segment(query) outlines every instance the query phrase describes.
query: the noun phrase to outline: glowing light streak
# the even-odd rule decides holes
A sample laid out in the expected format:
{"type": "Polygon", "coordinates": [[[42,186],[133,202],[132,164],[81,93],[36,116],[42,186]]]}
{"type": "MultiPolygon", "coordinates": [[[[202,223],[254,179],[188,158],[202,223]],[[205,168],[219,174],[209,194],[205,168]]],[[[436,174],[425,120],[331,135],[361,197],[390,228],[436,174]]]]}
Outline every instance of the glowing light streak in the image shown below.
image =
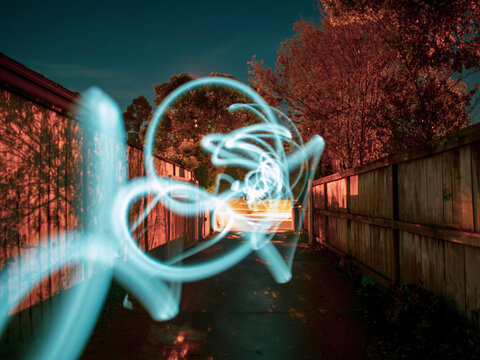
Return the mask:
{"type": "MultiPolygon", "coordinates": [[[[154,114],[146,135],[144,159],[147,176],[127,182],[117,174],[126,173],[127,165],[125,159],[126,149],[123,123],[118,106],[99,89],[92,89],[84,94],[84,107],[89,110],[83,119],[85,151],[93,153],[91,177],[96,197],[84,196],[85,229],[67,234],[69,244],[64,256],[51,254],[49,264],[41,263],[34,269],[21,266],[17,269],[5,269],[1,275],[2,294],[6,294],[6,284],[13,279],[20,279],[17,292],[0,299],[0,331],[6,326],[9,314],[34,287],[51,272],[75,263],[93,269],[93,275],[71,289],[61,308],[57,309],[55,321],[40,348],[34,350],[31,358],[42,359],[60,358],[71,359],[78,357],[87,341],[103,304],[113,276],[141,302],[155,320],[168,320],[178,313],[182,282],[195,281],[216,275],[238,263],[253,251],[261,257],[276,281],[283,283],[291,278],[291,269],[296,242],[295,238],[286,259],[271,241],[276,230],[284,219],[285,201],[292,203],[297,200],[292,189],[299,183],[303,200],[308,196],[308,183],[312,178],[324,147],[323,139],[317,135],[304,146],[298,131],[291,121],[276,109],[270,108],[260,96],[248,86],[228,78],[215,77],[199,79],[185,84],[174,91],[165,99],[154,114]],[[229,134],[211,134],[204,137],[201,144],[211,154],[214,166],[242,166],[247,172],[243,181],[224,174],[218,176],[216,192],[209,193],[191,184],[158,176],[153,163],[153,148],[154,136],[160,120],[167,109],[176,99],[194,89],[205,85],[229,87],[244,94],[253,104],[232,104],[230,111],[246,110],[257,116],[261,123],[238,129],[229,134]],[[172,212],[194,216],[200,212],[212,211],[212,222],[221,214],[225,222],[211,239],[164,262],[151,258],[138,247],[132,233],[159,201],[172,212]],[[181,265],[181,261],[221,241],[236,224],[249,231],[244,231],[247,240],[216,259],[193,265],[181,265]],[[134,201],[151,195],[155,198],[130,229],[129,212],[134,201]],[[228,203],[243,198],[252,212],[262,210],[261,217],[238,212],[228,203]],[[231,186],[227,191],[219,192],[221,181],[231,186]],[[297,169],[295,179],[290,179],[290,172],[297,169]],[[289,144],[291,152],[286,154],[284,144],[289,144]]],[[[131,303],[126,295],[123,306],[131,308],[131,303]]],[[[23,262],[35,264],[32,257],[23,262]]]]}

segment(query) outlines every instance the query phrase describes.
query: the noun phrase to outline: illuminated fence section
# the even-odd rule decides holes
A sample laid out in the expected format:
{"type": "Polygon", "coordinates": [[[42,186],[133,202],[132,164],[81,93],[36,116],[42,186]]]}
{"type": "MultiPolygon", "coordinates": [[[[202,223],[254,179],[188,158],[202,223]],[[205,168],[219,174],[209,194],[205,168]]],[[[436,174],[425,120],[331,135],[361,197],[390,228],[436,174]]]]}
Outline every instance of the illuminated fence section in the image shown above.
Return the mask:
{"type": "MultiPolygon", "coordinates": [[[[83,154],[83,138],[79,124],[71,113],[78,95],[66,89],[0,54],[0,241],[0,271],[9,264],[11,272],[21,265],[26,269],[35,269],[39,263],[50,263],[50,256],[64,257],[69,240],[65,232],[86,227],[83,210],[85,189],[90,189],[88,174],[92,172],[86,160],[90,154],[83,154]]],[[[210,234],[210,224],[203,221],[210,218],[203,213],[193,217],[186,217],[169,211],[158,203],[134,233],[140,248],[151,253],[155,256],[168,257],[190,245],[200,238],[210,234]]],[[[60,268],[59,272],[52,272],[26,297],[15,311],[15,315],[2,340],[28,338],[29,334],[36,331],[41,318],[47,317],[52,308],[50,301],[43,301],[54,297],[62,290],[68,289],[93,274],[93,270],[79,264],[60,268]]],[[[154,158],[155,167],[160,175],[188,182],[195,182],[193,172],[178,165],[160,158],[154,158]]],[[[126,168],[118,176],[128,180],[145,175],[142,149],[127,146],[128,174],[126,168]]],[[[130,214],[132,222],[151,199],[144,198],[133,204],[130,214]]],[[[13,296],[18,290],[18,282],[11,280],[0,297],[13,296]]]]}
{"type": "MultiPolygon", "coordinates": [[[[210,223],[202,224],[202,219],[209,218],[204,214],[200,214],[196,217],[188,217],[169,211],[160,201],[148,214],[145,221],[140,224],[133,234],[142,250],[149,251],[153,250],[164,244],[169,244],[175,240],[181,240],[184,246],[188,246],[192,244],[201,237],[206,237],[210,232],[210,223]]],[[[181,180],[195,183],[194,179],[193,172],[182,168],[176,164],[157,158],[154,161],[157,172],[161,175],[169,178],[173,180],[181,180]]],[[[128,145],[127,150],[127,159],[129,166],[128,180],[144,176],[145,174],[142,150],[128,145]]],[[[149,203],[154,200],[152,195],[141,199],[134,204],[130,214],[131,226],[142,212],[147,208],[149,203]]],[[[162,256],[170,255],[173,250],[167,246],[164,250],[171,253],[162,256]]],[[[157,251],[157,255],[162,255],[157,251]]]]}
{"type": "MultiPolygon", "coordinates": [[[[0,95],[0,162],[1,180],[0,197],[2,204],[2,212],[0,222],[2,245],[0,260],[2,268],[7,264],[19,264],[27,254],[32,254],[35,262],[48,262],[52,253],[61,253],[66,247],[65,231],[82,226],[79,212],[81,184],[73,180],[79,176],[81,169],[80,145],[78,126],[66,117],[56,112],[27,100],[4,89],[0,95]],[[42,242],[38,239],[48,237],[50,241],[42,242]]],[[[65,268],[46,279],[24,300],[19,309],[22,310],[54,295],[61,289],[70,287],[81,274],[65,268]]],[[[10,294],[16,291],[16,283],[12,283],[7,286],[10,294]]]]}
{"type": "Polygon", "coordinates": [[[428,143],[417,149],[377,161],[359,168],[351,169],[314,181],[312,191],[312,233],[315,240],[338,252],[349,255],[360,268],[384,284],[418,284],[444,298],[472,323],[480,324],[480,123],[456,133],[428,143]]]}

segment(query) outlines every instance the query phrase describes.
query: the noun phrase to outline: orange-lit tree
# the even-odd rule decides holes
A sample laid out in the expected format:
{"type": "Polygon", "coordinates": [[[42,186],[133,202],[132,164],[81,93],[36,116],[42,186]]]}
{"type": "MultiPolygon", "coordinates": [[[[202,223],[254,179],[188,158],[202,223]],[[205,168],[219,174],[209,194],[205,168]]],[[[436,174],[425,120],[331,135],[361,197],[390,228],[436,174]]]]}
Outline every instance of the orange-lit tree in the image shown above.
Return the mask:
{"type": "Polygon", "coordinates": [[[466,86],[462,82],[473,73],[480,71],[480,3],[476,0],[423,1],[413,0],[392,1],[380,0],[354,1],[342,0],[322,0],[333,24],[340,26],[354,22],[370,25],[385,40],[387,49],[395,56],[395,64],[402,68],[402,80],[387,84],[387,88],[392,96],[391,106],[386,110],[385,123],[392,131],[401,148],[409,147],[456,130],[469,122],[468,112],[474,110],[468,107],[472,98],[477,93],[478,85],[467,93],[466,86]],[[411,96],[404,96],[406,91],[411,96]]]}
{"type": "MultiPolygon", "coordinates": [[[[448,69],[433,65],[426,60],[402,54],[393,42],[389,22],[380,25],[359,11],[346,14],[346,6],[342,1],[325,2],[327,13],[320,12],[324,16],[321,27],[304,21],[295,24],[296,35],[282,44],[274,71],[254,58],[251,62],[250,79],[261,94],[273,104],[285,104],[299,124],[305,138],[319,132],[326,140],[324,164],[331,171],[359,165],[396,151],[402,150],[459,129],[467,124],[469,120],[467,109],[473,92],[466,92],[461,77],[453,78],[456,70],[462,69],[461,65],[452,66],[448,69]],[[401,59],[406,56],[407,62],[401,59]]],[[[466,68],[474,65],[474,53],[455,60],[466,68]]],[[[452,62],[452,55],[445,50],[442,54],[452,62]]]]}
{"type": "Polygon", "coordinates": [[[369,26],[353,23],[339,27],[333,26],[327,18],[323,22],[322,28],[304,21],[295,24],[296,35],[282,44],[275,71],[264,67],[263,62],[252,61],[252,80],[257,89],[276,104],[284,102],[290,110],[292,115],[299,123],[303,136],[307,139],[315,133],[321,134],[326,140],[327,144],[324,155],[334,169],[342,169],[362,164],[384,154],[383,144],[387,135],[379,125],[381,113],[386,101],[383,91],[383,83],[396,76],[396,69],[391,69],[391,55],[383,50],[384,43],[369,26]]]}

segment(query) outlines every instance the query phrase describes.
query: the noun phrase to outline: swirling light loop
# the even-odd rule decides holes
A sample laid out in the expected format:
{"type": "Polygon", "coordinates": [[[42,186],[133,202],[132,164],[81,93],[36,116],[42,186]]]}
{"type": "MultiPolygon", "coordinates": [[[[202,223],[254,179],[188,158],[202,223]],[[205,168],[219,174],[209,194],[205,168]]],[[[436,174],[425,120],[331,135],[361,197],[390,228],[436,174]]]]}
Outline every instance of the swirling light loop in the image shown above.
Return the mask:
{"type": "MultiPolygon", "coordinates": [[[[262,98],[248,86],[228,78],[212,77],[195,80],[183,85],[167,96],[154,114],[146,135],[144,159],[147,176],[127,182],[116,175],[126,169],[124,129],[118,106],[99,89],[92,89],[83,94],[84,105],[89,111],[83,120],[85,149],[94,146],[102,150],[93,160],[92,184],[103,195],[98,199],[84,199],[84,211],[86,218],[84,230],[67,234],[70,240],[64,255],[52,254],[50,263],[39,263],[35,269],[20,266],[15,269],[6,268],[0,276],[0,286],[4,287],[13,279],[21,279],[16,293],[0,300],[0,331],[7,325],[9,312],[49,273],[74,263],[95,268],[95,275],[76,286],[69,296],[43,344],[31,357],[39,359],[73,359],[80,355],[99,314],[113,276],[143,304],[153,318],[160,321],[170,319],[178,313],[181,290],[181,283],[203,279],[219,273],[235,265],[253,251],[262,258],[277,282],[287,282],[291,277],[291,269],[296,242],[296,238],[287,254],[283,254],[270,242],[283,219],[275,215],[284,201],[294,202],[308,197],[308,183],[312,178],[324,147],[323,139],[316,134],[305,146],[295,125],[277,109],[270,108],[262,98]],[[212,163],[217,166],[239,166],[247,171],[244,179],[235,179],[223,173],[217,179],[215,192],[209,193],[190,183],[163,178],[156,173],[153,160],[154,137],[161,118],[172,103],[184,94],[201,86],[221,86],[233,89],[243,94],[253,104],[232,104],[229,111],[245,110],[257,116],[261,123],[238,129],[228,134],[209,134],[201,140],[202,147],[212,155],[212,163]],[[159,201],[171,211],[189,216],[204,212],[213,212],[213,219],[221,214],[227,223],[214,227],[218,232],[210,239],[164,262],[150,257],[139,248],[132,233],[159,201]],[[218,258],[193,265],[181,264],[183,260],[221,241],[234,226],[245,228],[244,234],[247,240],[218,258]],[[129,213],[134,200],[151,195],[155,196],[131,228],[129,225],[129,213]],[[253,218],[237,212],[230,205],[230,201],[243,198],[252,211],[264,211],[264,217],[253,218]],[[220,192],[221,181],[230,184],[228,190],[220,192]],[[293,192],[297,187],[301,193],[298,197],[293,192]],[[296,175],[291,180],[290,175],[295,171],[296,175]],[[286,143],[290,150],[285,152],[286,143]]],[[[32,258],[27,258],[25,263],[34,263],[32,258]]]]}

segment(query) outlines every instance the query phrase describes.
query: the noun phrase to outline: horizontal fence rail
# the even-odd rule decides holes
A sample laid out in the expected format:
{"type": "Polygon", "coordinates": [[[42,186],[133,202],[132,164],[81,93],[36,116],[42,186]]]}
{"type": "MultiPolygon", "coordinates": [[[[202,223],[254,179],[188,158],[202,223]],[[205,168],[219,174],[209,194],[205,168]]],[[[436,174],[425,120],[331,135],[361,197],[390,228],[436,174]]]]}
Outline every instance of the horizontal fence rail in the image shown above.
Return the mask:
{"type": "MultiPolygon", "coordinates": [[[[363,271],[371,275],[385,285],[416,283],[444,298],[471,322],[480,325],[480,199],[479,195],[480,177],[480,123],[469,127],[455,134],[430,142],[415,150],[383,159],[359,168],[350,169],[315,181],[312,186],[311,213],[311,234],[314,240],[340,253],[350,255],[363,271]]],[[[303,225],[308,228],[307,221],[303,225]]]]}

